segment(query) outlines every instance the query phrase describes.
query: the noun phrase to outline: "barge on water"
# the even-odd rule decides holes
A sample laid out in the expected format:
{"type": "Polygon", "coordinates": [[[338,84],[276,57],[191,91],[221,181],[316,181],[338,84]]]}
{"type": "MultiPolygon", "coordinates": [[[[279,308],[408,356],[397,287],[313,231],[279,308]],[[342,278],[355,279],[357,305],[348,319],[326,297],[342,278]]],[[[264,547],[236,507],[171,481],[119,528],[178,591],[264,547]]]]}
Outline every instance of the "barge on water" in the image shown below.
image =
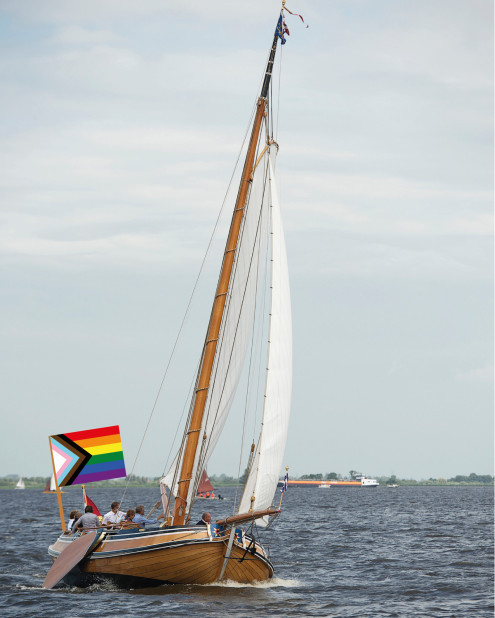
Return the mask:
{"type": "MultiPolygon", "coordinates": [[[[295,487],[319,487],[317,488],[328,487],[375,487],[379,486],[379,482],[375,479],[364,477],[360,479],[346,480],[330,480],[326,481],[320,480],[289,480],[287,485],[295,487]]],[[[283,486],[283,482],[279,482],[277,486],[281,487],[283,486]]]]}

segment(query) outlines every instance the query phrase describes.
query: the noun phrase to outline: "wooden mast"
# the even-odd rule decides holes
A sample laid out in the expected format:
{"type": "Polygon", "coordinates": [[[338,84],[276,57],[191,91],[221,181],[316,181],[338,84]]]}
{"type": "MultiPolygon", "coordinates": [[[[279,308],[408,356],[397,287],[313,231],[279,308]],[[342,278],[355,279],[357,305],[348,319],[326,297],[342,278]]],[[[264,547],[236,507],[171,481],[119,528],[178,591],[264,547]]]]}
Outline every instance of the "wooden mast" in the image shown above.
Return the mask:
{"type": "Polygon", "coordinates": [[[234,260],[240,229],[252,176],[255,159],[262,123],[266,108],[268,92],[279,34],[282,27],[279,18],[275,32],[273,42],[257,107],[250,139],[225,250],[219,279],[212,309],[193,399],[193,409],[188,430],[178,485],[178,492],[174,503],[173,520],[174,525],[182,525],[185,520],[188,490],[191,482],[194,463],[199,442],[199,437],[217,346],[234,260]]]}
{"type": "Polygon", "coordinates": [[[61,523],[62,531],[65,532],[66,530],[66,526],[60,489],[58,484],[57,475],[51,440],[51,437],[49,436],[50,451],[52,463],[54,478],[56,488],[57,498],[59,508],[59,512],[61,523]]]}

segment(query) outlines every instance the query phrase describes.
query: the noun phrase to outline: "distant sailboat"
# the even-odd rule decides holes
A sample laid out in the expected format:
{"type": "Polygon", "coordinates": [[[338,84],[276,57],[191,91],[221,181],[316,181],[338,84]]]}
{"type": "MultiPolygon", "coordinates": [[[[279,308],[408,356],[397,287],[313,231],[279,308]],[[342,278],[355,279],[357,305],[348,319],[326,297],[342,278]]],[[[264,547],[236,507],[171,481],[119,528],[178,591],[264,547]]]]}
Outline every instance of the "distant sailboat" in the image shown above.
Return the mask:
{"type": "MultiPolygon", "coordinates": [[[[53,494],[51,493],[56,493],[56,487],[54,475],[52,474],[51,478],[47,482],[44,490],[43,493],[48,493],[53,494]]],[[[61,493],[65,493],[62,491],[61,489],[61,493]]]]}
{"type": "Polygon", "coordinates": [[[213,486],[207,474],[206,470],[203,470],[198,486],[197,493],[197,498],[210,499],[214,499],[218,497],[215,495],[213,486]]]}
{"type": "Polygon", "coordinates": [[[20,477],[16,485],[15,489],[25,489],[25,484],[22,478],[23,477],[20,477]]]}

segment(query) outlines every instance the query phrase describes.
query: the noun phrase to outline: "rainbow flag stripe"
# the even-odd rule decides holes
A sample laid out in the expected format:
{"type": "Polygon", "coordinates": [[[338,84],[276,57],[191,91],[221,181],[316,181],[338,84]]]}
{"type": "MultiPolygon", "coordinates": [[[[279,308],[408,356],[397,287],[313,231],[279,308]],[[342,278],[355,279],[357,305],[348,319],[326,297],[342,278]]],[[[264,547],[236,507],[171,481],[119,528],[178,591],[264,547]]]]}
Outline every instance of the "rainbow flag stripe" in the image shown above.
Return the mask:
{"type": "Polygon", "coordinates": [[[110,479],[125,477],[126,473],[119,425],[102,428],[50,436],[50,442],[56,473],[57,483],[60,487],[77,484],[81,484],[110,479]]]}

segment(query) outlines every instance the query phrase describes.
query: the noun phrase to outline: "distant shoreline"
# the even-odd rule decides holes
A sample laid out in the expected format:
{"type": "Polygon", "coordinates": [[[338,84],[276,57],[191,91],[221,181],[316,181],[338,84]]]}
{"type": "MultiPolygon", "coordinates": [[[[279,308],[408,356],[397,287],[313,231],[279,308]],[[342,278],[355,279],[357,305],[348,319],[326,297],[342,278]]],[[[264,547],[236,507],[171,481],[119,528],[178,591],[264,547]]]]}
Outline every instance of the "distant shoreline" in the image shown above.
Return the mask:
{"type": "MultiPolygon", "coordinates": [[[[494,487],[494,482],[489,483],[475,482],[462,482],[458,483],[454,482],[418,481],[399,481],[396,488],[405,487],[494,487]]],[[[86,489],[116,489],[125,487],[125,482],[113,483],[98,482],[90,485],[86,485],[86,489]]],[[[141,483],[137,484],[131,482],[127,487],[138,488],[145,488],[156,489],[158,486],[158,482],[141,483]]],[[[38,483],[32,484],[25,481],[27,490],[43,490],[46,483],[38,483]]],[[[15,489],[16,482],[11,483],[0,483],[0,490],[10,490],[23,491],[15,489]]],[[[80,485],[76,485],[68,487],[62,487],[63,491],[66,492],[80,489],[80,485]]],[[[238,485],[233,483],[231,484],[215,484],[216,489],[227,487],[235,487],[238,485]]],[[[317,485],[305,487],[290,487],[289,490],[300,489],[317,489],[317,485]]],[[[390,489],[386,484],[380,484],[377,489],[383,488],[390,489]]],[[[342,489],[345,487],[336,487],[336,489],[342,489]]]]}
{"type": "MultiPolygon", "coordinates": [[[[476,486],[494,486],[494,477],[488,474],[480,475],[473,472],[468,475],[457,475],[450,478],[429,478],[418,481],[410,478],[399,478],[395,475],[372,477],[378,481],[380,487],[394,486],[451,486],[455,487],[476,486]]],[[[130,475],[126,477],[87,484],[86,489],[100,488],[115,489],[127,487],[157,488],[161,477],[150,477],[135,475],[130,475]]],[[[310,481],[312,486],[317,488],[320,483],[326,484],[330,481],[342,481],[359,480],[363,475],[351,470],[348,476],[344,477],[334,472],[326,474],[307,474],[291,477],[289,481],[310,481]]],[[[241,487],[244,481],[243,477],[238,478],[222,474],[217,475],[211,474],[209,479],[217,491],[225,487],[241,487]]],[[[26,489],[46,489],[50,477],[34,476],[27,476],[23,478],[26,489]]],[[[15,489],[19,476],[14,474],[0,476],[0,489],[15,489]]],[[[72,487],[64,487],[63,491],[68,491],[72,487]]]]}

